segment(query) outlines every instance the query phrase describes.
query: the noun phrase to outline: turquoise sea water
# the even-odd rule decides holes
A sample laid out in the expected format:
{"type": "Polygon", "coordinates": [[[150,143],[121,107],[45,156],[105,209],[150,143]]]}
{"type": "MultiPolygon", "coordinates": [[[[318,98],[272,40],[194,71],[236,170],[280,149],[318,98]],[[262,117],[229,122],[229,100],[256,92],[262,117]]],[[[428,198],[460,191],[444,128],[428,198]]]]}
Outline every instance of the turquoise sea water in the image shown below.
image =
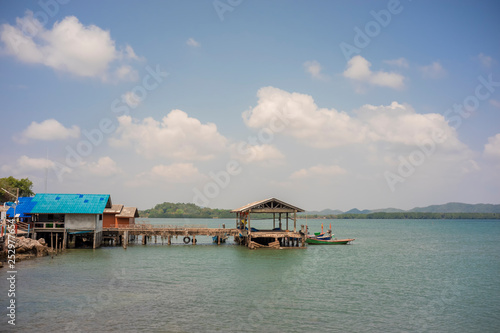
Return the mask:
{"type": "MultiPolygon", "coordinates": [[[[351,246],[310,246],[306,249],[269,250],[265,249],[251,250],[233,244],[213,245],[209,237],[199,237],[197,245],[183,245],[181,237],[171,246],[158,244],[132,245],[126,250],[119,247],[105,247],[95,250],[69,250],[63,255],[35,259],[18,263],[16,281],[16,327],[7,324],[8,286],[6,266],[0,270],[0,331],[39,332],[61,331],[80,332],[105,331],[138,332],[307,332],[312,331],[341,332],[500,332],[500,221],[484,220],[308,220],[310,231],[319,231],[323,222],[326,230],[330,222],[337,238],[357,238],[351,246]]],[[[234,220],[177,220],[149,219],[150,224],[199,224],[217,227],[224,222],[228,228],[235,226],[234,220]]],[[[253,221],[252,226],[259,228],[265,224],[261,221],[253,221]]]]}

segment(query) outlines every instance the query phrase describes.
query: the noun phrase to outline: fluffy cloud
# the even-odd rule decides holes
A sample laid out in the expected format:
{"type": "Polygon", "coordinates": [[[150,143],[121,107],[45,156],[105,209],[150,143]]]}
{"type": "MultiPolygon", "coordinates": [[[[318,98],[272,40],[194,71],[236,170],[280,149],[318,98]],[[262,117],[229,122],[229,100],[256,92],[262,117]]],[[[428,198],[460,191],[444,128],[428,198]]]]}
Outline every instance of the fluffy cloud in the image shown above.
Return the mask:
{"type": "Polygon", "coordinates": [[[134,120],[129,116],[122,116],[118,118],[119,124],[115,137],[110,139],[110,144],[115,147],[133,147],[137,153],[149,158],[160,157],[165,157],[180,161],[193,160],[209,160],[214,158],[218,154],[226,149],[227,139],[219,133],[215,124],[211,123],[203,124],[197,119],[189,117],[186,113],[180,110],[173,110],[166,116],[161,121],[157,121],[150,117],[146,118],[142,121],[134,120]]]}
{"type": "Polygon", "coordinates": [[[370,70],[371,63],[361,56],[357,55],[349,60],[347,65],[347,69],[343,72],[343,76],[359,83],[366,83],[371,85],[388,87],[396,89],[404,88],[404,77],[398,73],[392,72],[377,71],[375,72],[370,70]]]}
{"type": "Polygon", "coordinates": [[[14,165],[3,165],[1,169],[3,172],[16,174],[21,174],[27,172],[31,172],[54,168],[55,164],[53,161],[43,158],[31,158],[25,155],[23,155],[16,161],[14,165]]]}
{"type": "Polygon", "coordinates": [[[268,144],[256,145],[250,145],[245,142],[240,142],[239,144],[235,144],[231,145],[232,157],[237,160],[243,163],[257,163],[266,166],[272,166],[282,164],[285,158],[285,157],[277,148],[273,146],[268,144]]]}
{"type": "Polygon", "coordinates": [[[161,164],[153,166],[149,171],[143,172],[137,175],[130,180],[126,181],[126,185],[130,187],[136,187],[155,186],[160,182],[164,184],[175,185],[180,185],[191,184],[201,180],[205,180],[208,178],[200,173],[198,169],[191,163],[174,163],[172,164],[161,164]]]}
{"type": "Polygon", "coordinates": [[[189,38],[186,42],[186,44],[192,47],[201,47],[201,44],[193,38],[189,38]]]}
{"type": "Polygon", "coordinates": [[[426,66],[422,66],[418,69],[421,71],[423,77],[426,78],[434,79],[438,79],[442,78],[446,76],[446,71],[439,62],[434,62],[431,64],[426,66]]]}
{"type": "Polygon", "coordinates": [[[65,127],[55,119],[49,119],[40,123],[32,122],[21,134],[20,138],[16,140],[22,143],[27,143],[29,139],[38,140],[48,141],[57,140],[63,140],[73,138],[78,138],[80,135],[80,131],[79,127],[75,125],[70,128],[65,127]]]}
{"type": "Polygon", "coordinates": [[[321,177],[332,177],[345,174],[348,172],[346,170],[337,165],[325,165],[321,164],[319,165],[310,167],[306,169],[302,169],[295,172],[289,177],[292,179],[302,179],[314,177],[318,176],[321,177]]]}
{"type": "Polygon", "coordinates": [[[490,105],[491,105],[497,108],[500,108],[500,102],[499,100],[491,99],[489,101],[490,105]]]}
{"type": "Polygon", "coordinates": [[[405,58],[401,57],[401,58],[391,60],[387,60],[383,62],[385,63],[394,66],[400,67],[403,68],[408,68],[409,66],[408,62],[405,58]]]}
{"type": "Polygon", "coordinates": [[[99,158],[97,162],[93,162],[86,165],[86,169],[92,174],[97,176],[106,177],[116,175],[122,173],[122,170],[119,168],[114,160],[107,156],[99,158]]]}
{"type": "Polygon", "coordinates": [[[488,138],[488,142],[489,143],[485,144],[484,150],[484,154],[489,157],[498,158],[500,158],[500,133],[492,137],[488,138]]]}
{"type": "Polygon", "coordinates": [[[243,118],[248,127],[266,129],[275,133],[280,133],[293,137],[310,146],[318,148],[329,148],[362,143],[365,144],[378,142],[412,146],[424,144],[432,140],[446,138],[440,147],[450,149],[459,149],[464,147],[458,139],[455,131],[440,114],[419,114],[409,106],[394,102],[386,106],[365,105],[350,115],[346,112],[318,107],[311,96],[298,93],[291,93],[272,87],[260,88],[257,94],[259,99],[257,106],[243,113],[243,118]]]}
{"type": "Polygon", "coordinates": [[[191,183],[199,180],[205,178],[192,163],[174,163],[176,164],[164,165],[157,165],[152,168],[149,174],[155,179],[171,183],[191,183]]]}
{"type": "Polygon", "coordinates": [[[109,32],[94,25],[85,26],[74,16],[65,17],[62,21],[54,23],[52,29],[45,29],[41,23],[34,17],[32,12],[27,11],[25,17],[16,19],[16,25],[3,24],[0,29],[0,38],[4,45],[4,51],[9,54],[24,62],[42,64],[57,70],[84,77],[98,77],[104,81],[125,80],[132,80],[137,78],[137,72],[123,62],[130,60],[135,60],[139,59],[131,47],[127,45],[123,51],[117,50],[109,32]],[[117,70],[110,70],[112,65],[116,66],[117,70]]]}
{"type": "Polygon", "coordinates": [[[138,95],[131,91],[129,91],[122,95],[122,99],[126,104],[132,108],[136,108],[140,103],[143,100],[138,95]]]}
{"type": "Polygon", "coordinates": [[[484,67],[489,68],[492,66],[493,62],[493,58],[482,53],[480,53],[477,57],[480,62],[484,67]]]}
{"type": "Polygon", "coordinates": [[[310,74],[312,78],[317,79],[323,80],[327,79],[327,76],[322,73],[322,68],[320,64],[320,63],[315,60],[311,61],[306,61],[303,65],[306,72],[310,74]]]}

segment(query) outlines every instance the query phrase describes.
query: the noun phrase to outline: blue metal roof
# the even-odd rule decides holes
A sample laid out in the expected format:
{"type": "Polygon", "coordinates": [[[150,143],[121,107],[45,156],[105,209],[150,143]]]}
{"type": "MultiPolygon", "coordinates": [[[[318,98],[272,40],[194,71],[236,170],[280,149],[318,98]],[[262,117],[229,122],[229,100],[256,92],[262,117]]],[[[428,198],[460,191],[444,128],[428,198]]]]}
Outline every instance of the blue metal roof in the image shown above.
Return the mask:
{"type": "MultiPolygon", "coordinates": [[[[34,206],[33,197],[19,197],[18,200],[18,205],[17,205],[15,210],[15,214],[22,218],[28,217],[30,216],[25,214],[30,214],[33,207],[34,206]]],[[[14,217],[14,208],[10,207],[7,212],[7,217],[12,218],[14,217]]]]}
{"type": "Polygon", "coordinates": [[[105,208],[111,207],[110,195],[100,194],[50,194],[43,193],[39,194],[36,194],[33,200],[35,204],[31,211],[34,214],[102,214],[105,208]]]}

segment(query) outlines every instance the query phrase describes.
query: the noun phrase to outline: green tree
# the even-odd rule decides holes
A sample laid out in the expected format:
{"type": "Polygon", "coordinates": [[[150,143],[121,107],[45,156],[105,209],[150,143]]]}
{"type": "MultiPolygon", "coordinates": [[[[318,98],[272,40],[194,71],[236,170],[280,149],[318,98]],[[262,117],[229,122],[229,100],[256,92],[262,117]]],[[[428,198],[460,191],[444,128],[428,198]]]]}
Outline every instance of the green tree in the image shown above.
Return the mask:
{"type": "MultiPolygon", "coordinates": [[[[0,188],[3,188],[11,193],[15,195],[16,193],[16,189],[19,188],[19,197],[29,197],[34,195],[32,188],[34,183],[27,178],[17,179],[11,176],[3,178],[0,178],[0,188]]],[[[11,195],[2,190],[1,189],[0,196],[0,202],[12,201],[16,199],[11,196],[11,195]]]]}

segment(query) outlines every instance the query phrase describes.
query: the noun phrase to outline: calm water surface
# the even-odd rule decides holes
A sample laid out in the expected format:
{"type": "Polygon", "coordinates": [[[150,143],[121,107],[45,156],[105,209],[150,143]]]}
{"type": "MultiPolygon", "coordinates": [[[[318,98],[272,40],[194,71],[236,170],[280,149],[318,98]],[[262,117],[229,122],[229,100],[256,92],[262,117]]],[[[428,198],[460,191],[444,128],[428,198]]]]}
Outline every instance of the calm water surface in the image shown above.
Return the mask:
{"type": "MultiPolygon", "coordinates": [[[[351,246],[311,246],[306,249],[270,250],[250,250],[233,244],[213,245],[209,237],[199,237],[197,246],[183,245],[181,237],[171,246],[158,244],[132,245],[127,250],[117,247],[105,247],[95,250],[69,250],[63,255],[26,261],[17,264],[16,299],[16,325],[14,329],[7,324],[7,269],[0,269],[0,331],[39,332],[141,331],[162,332],[305,332],[313,331],[346,332],[500,332],[500,221],[481,220],[307,220],[310,230],[317,231],[331,223],[337,238],[357,238],[351,246]]],[[[148,223],[165,224],[199,224],[217,227],[224,222],[228,228],[234,226],[234,220],[180,220],[150,219],[148,223]]],[[[262,227],[263,221],[251,221],[254,227],[262,227]]]]}

